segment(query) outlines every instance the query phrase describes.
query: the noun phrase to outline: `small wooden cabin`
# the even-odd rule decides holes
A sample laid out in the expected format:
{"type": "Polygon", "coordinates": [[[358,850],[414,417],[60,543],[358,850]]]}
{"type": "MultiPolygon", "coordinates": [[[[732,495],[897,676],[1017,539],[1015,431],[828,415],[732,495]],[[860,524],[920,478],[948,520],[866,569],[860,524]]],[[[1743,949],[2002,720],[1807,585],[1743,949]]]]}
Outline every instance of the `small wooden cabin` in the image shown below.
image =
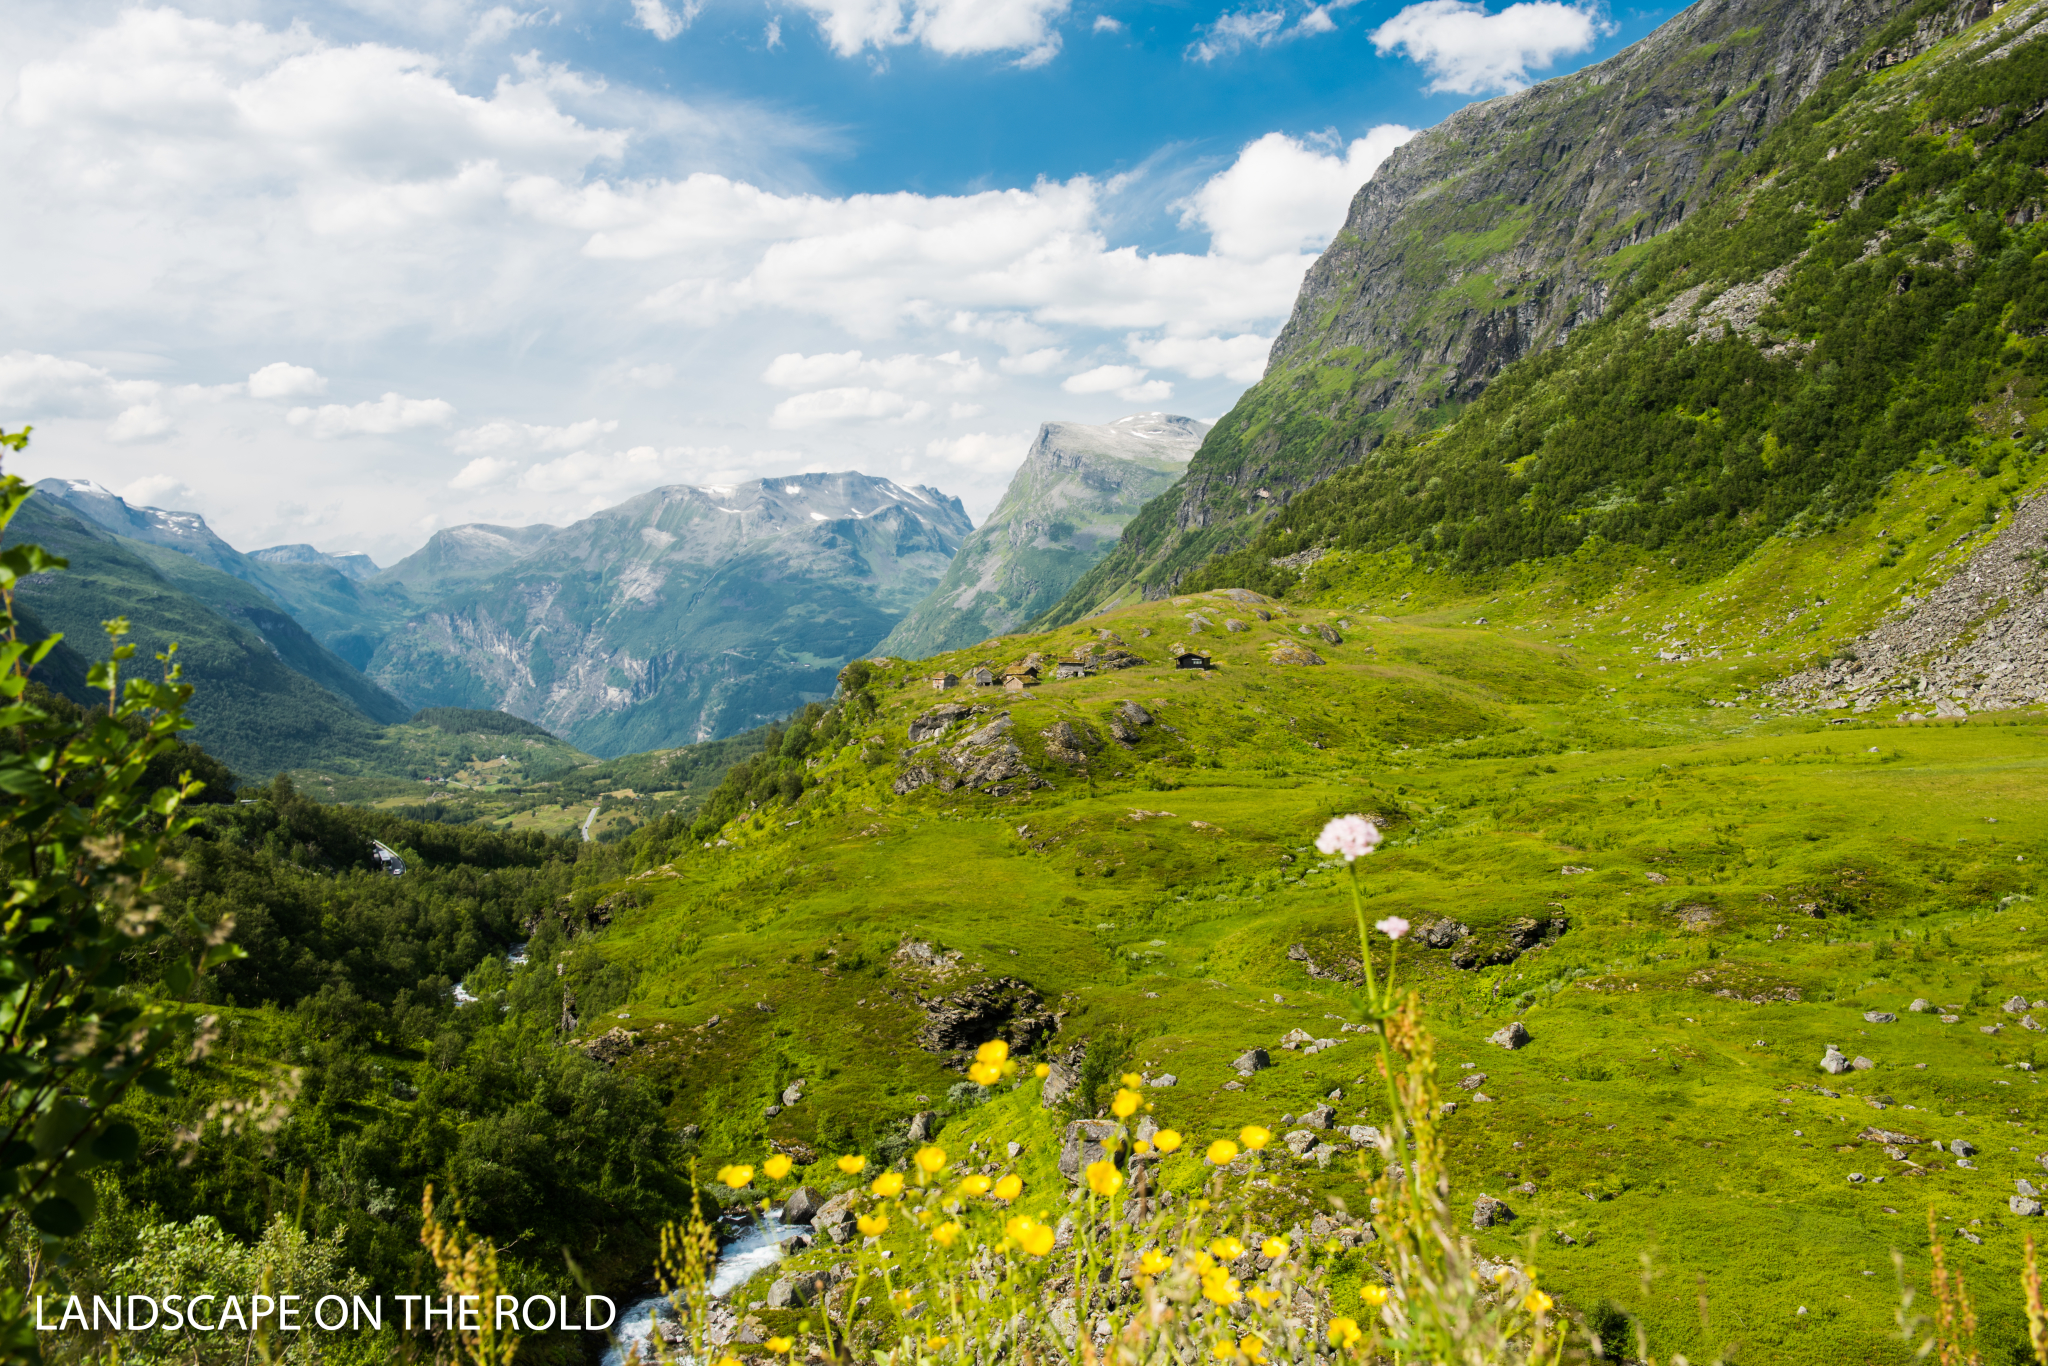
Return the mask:
{"type": "Polygon", "coordinates": [[[1086,660],[1061,660],[1056,663],[1053,676],[1058,680],[1076,679],[1091,676],[1094,672],[1093,662],[1086,660]]]}
{"type": "Polygon", "coordinates": [[[940,671],[929,676],[929,682],[934,691],[944,691],[957,687],[960,681],[958,676],[949,672],[940,671]]]}
{"type": "Polygon", "coordinates": [[[984,666],[976,666],[969,669],[965,677],[967,682],[974,686],[981,687],[997,686],[999,680],[993,672],[984,666]]]}
{"type": "Polygon", "coordinates": [[[1208,655],[1197,652],[1182,652],[1175,655],[1176,669],[1210,670],[1213,666],[1211,659],[1208,655]]]}

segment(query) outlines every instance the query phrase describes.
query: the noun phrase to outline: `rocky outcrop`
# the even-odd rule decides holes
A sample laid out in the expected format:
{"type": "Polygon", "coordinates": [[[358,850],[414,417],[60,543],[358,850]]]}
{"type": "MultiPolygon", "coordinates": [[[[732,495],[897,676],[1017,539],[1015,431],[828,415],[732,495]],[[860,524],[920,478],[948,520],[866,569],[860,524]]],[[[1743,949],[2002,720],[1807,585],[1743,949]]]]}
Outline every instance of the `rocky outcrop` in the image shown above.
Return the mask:
{"type": "Polygon", "coordinates": [[[949,749],[924,758],[908,756],[891,787],[899,796],[932,785],[945,793],[965,787],[996,796],[1047,785],[1025,761],[1023,752],[1011,737],[1015,727],[1008,710],[968,733],[949,749]]]}
{"type": "Polygon", "coordinates": [[[1804,710],[1850,709],[1857,713],[1891,711],[1910,717],[1959,717],[1975,711],[2005,710],[2048,702],[2048,573],[2041,554],[2048,545],[2048,495],[2038,495],[2014,507],[1994,535],[1967,531],[1955,546],[1962,565],[1923,596],[1906,598],[1894,617],[1853,642],[1830,661],[1766,686],[1766,691],[1804,710]]]}
{"type": "Polygon", "coordinates": [[[982,1044],[997,1038],[1006,1042],[1014,1056],[1032,1053],[1041,1040],[1050,1038],[1057,1028],[1057,1019],[1031,986],[1012,977],[1000,977],[976,983],[949,995],[917,998],[927,1017],[916,1036],[920,1047],[930,1052],[952,1054],[961,1065],[982,1044]]]}

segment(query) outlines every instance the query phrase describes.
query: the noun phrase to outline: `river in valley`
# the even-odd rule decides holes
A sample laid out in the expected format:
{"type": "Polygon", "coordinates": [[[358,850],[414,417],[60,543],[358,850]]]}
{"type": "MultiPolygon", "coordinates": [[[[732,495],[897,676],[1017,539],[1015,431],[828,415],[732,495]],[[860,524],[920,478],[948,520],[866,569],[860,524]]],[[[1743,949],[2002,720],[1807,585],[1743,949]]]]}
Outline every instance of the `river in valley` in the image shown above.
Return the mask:
{"type": "MultiPolygon", "coordinates": [[[[772,1211],[720,1249],[708,1287],[713,1298],[723,1298],[749,1281],[756,1273],[782,1259],[784,1242],[808,1231],[800,1226],[784,1225],[779,1211],[772,1211]]],[[[653,1360],[648,1350],[650,1315],[658,1315],[667,1337],[680,1323],[668,1299],[658,1294],[636,1300],[622,1309],[613,1331],[615,1340],[602,1356],[602,1366],[623,1366],[635,1345],[639,1348],[642,1362],[653,1360]]]]}

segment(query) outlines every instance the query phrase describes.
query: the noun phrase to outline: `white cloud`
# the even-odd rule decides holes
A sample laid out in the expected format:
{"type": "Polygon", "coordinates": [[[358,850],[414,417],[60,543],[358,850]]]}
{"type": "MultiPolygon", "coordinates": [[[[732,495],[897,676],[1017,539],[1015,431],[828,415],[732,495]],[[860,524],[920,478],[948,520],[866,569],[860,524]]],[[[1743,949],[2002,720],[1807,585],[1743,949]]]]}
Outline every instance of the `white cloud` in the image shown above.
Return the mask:
{"type": "Polygon", "coordinates": [[[1208,28],[1203,37],[1190,46],[1187,53],[1190,59],[1206,63],[1238,52],[1247,47],[1265,47],[1292,35],[1287,29],[1287,16],[1283,9],[1235,12],[1221,15],[1208,28]]]}
{"type": "Polygon", "coordinates": [[[807,356],[797,353],[786,353],[775,358],[761,376],[764,382],[780,387],[794,389],[832,383],[852,377],[861,369],[862,353],[856,349],[848,352],[807,356]]]}
{"type": "Polygon", "coordinates": [[[246,386],[251,397],[265,399],[318,396],[325,393],[328,381],[312,368],[293,365],[285,362],[274,362],[250,374],[246,386]]]}
{"type": "Polygon", "coordinates": [[[948,415],[951,420],[967,420],[980,416],[986,412],[986,405],[967,403],[954,403],[949,406],[948,415]]]}
{"type": "Polygon", "coordinates": [[[1093,22],[1092,31],[1096,33],[1120,33],[1126,31],[1126,25],[1112,17],[1107,15],[1098,15],[1093,22]]]}
{"type": "Polygon", "coordinates": [[[915,0],[907,5],[904,0],[797,0],[815,18],[828,43],[841,57],[852,57],[869,48],[880,50],[917,43],[939,54],[954,56],[1021,50],[1020,66],[1040,65],[1059,51],[1059,36],[1054,26],[1067,12],[1072,0],[915,0]]]}
{"type": "Polygon", "coordinates": [[[1003,434],[973,433],[935,439],[926,444],[925,453],[928,457],[944,461],[950,465],[1007,477],[1020,466],[1036,435],[1032,430],[1003,434]]]}
{"type": "Polygon", "coordinates": [[[1174,384],[1161,380],[1146,381],[1147,370],[1129,366],[1107,364],[1070,376],[1062,382],[1062,389],[1068,393],[1084,395],[1112,392],[1125,401],[1146,403],[1164,400],[1172,395],[1174,384]]]}
{"type": "Polygon", "coordinates": [[[519,476],[519,487],[531,492],[549,494],[572,492],[588,495],[601,501],[626,496],[666,482],[675,482],[684,470],[707,459],[723,459],[730,456],[729,448],[676,447],[663,449],[642,445],[618,453],[573,452],[548,462],[532,465],[519,476]]]}
{"type": "Polygon", "coordinates": [[[1372,42],[1382,55],[1399,52],[1421,63],[1431,78],[1427,91],[1466,94],[1523,89],[1529,82],[1529,70],[1546,68],[1561,57],[1584,51],[1613,29],[1589,10],[1551,0],[1522,0],[1493,15],[1468,0],[1422,0],[1403,9],[1372,32],[1372,42]]]}
{"type": "Polygon", "coordinates": [[[125,408],[106,429],[108,437],[114,441],[124,443],[152,440],[165,436],[173,430],[174,421],[159,403],[154,401],[125,408]]]}
{"type": "Polygon", "coordinates": [[[512,461],[490,456],[479,456],[466,464],[449,482],[450,488],[463,489],[474,489],[484,487],[497,482],[516,467],[512,461]]]}
{"type": "Polygon", "coordinates": [[[764,29],[764,45],[770,51],[783,47],[780,16],[771,16],[764,29]]]}
{"type": "Polygon", "coordinates": [[[1400,125],[1379,125],[1340,152],[1272,132],[1245,146],[1231,166],[1213,177],[1181,205],[1183,226],[1206,225],[1211,233],[1212,250],[1227,257],[1256,260],[1322,247],[1342,227],[1351,199],[1392,151],[1416,135],[1417,131],[1400,125]]]}
{"type": "Polygon", "coordinates": [[[1066,358],[1067,352],[1064,348],[1046,347],[1023,354],[1004,357],[998,361],[998,368],[1006,374],[1028,376],[1044,374],[1056,367],[1066,358]]]}
{"type": "Polygon", "coordinates": [[[514,421],[495,421],[457,432],[449,443],[458,454],[506,451],[558,452],[573,450],[616,430],[619,425],[617,419],[592,419],[562,426],[532,425],[514,421]]]}
{"type": "Polygon", "coordinates": [[[651,389],[664,388],[673,383],[677,373],[674,366],[666,364],[652,364],[630,367],[626,372],[626,377],[634,384],[651,389]]]}
{"type": "Polygon", "coordinates": [[[120,497],[134,506],[163,506],[169,503],[187,501],[193,496],[193,491],[178,477],[163,473],[157,473],[137,479],[117,490],[120,497]]]}
{"type": "Polygon", "coordinates": [[[1131,354],[1147,367],[1175,369],[1195,380],[1221,375],[1245,383],[1255,382],[1263,375],[1274,338],[1245,333],[1234,336],[1172,337],[1148,338],[1135,333],[1126,339],[1131,354]]]}
{"type": "Polygon", "coordinates": [[[17,350],[0,357],[0,425],[17,424],[63,416],[92,417],[108,415],[131,403],[142,401],[158,392],[160,386],[154,381],[119,381],[99,366],[46,354],[17,350]]]}
{"type": "Polygon", "coordinates": [[[699,0],[688,0],[680,14],[670,9],[660,0],[632,0],[635,24],[665,42],[679,36],[701,12],[702,6],[699,0]]]}
{"type": "Polygon", "coordinates": [[[762,374],[763,381],[781,388],[800,389],[823,385],[838,385],[856,378],[865,378],[891,389],[919,388],[942,393],[966,393],[983,389],[998,382],[983,369],[979,361],[956,351],[930,357],[914,353],[867,359],[857,351],[811,355],[788,353],[778,356],[762,374]]]}
{"type": "Polygon", "coordinates": [[[795,395],[776,405],[769,424],[778,429],[794,429],[830,423],[860,422],[887,419],[908,422],[921,420],[931,413],[931,405],[892,391],[861,386],[844,386],[795,395]]]}
{"type": "Polygon", "coordinates": [[[287,420],[292,426],[305,428],[316,438],[324,439],[360,435],[388,435],[416,428],[444,425],[453,419],[455,408],[441,399],[410,399],[395,393],[387,393],[379,399],[350,405],[330,404],[317,407],[296,407],[287,412],[287,420]]]}
{"type": "Polygon", "coordinates": [[[553,21],[545,11],[520,12],[505,5],[495,5],[476,17],[466,43],[470,47],[488,46],[500,43],[521,29],[553,21]]]}

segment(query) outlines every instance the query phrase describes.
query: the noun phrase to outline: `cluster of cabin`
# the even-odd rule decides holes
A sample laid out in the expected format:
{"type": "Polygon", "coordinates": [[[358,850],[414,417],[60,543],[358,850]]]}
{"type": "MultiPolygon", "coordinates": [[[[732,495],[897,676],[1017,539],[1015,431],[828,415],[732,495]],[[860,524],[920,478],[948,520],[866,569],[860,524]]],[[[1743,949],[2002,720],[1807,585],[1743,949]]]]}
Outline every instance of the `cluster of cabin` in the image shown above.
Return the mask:
{"type": "MultiPolygon", "coordinates": [[[[1018,693],[1041,684],[1048,666],[1041,655],[1033,653],[999,672],[985,663],[972,666],[962,675],[943,670],[927,676],[934,691],[946,691],[963,685],[988,688],[1000,687],[1009,692],[1018,693]]],[[[1059,681],[1091,677],[1101,669],[1102,663],[1089,653],[1050,662],[1050,677],[1059,681]]],[[[1176,669],[1208,670],[1214,666],[1211,657],[1199,652],[1177,650],[1172,657],[1176,669]]],[[[1142,661],[1127,655],[1123,662],[1112,663],[1109,667],[1125,667],[1142,661]]]]}

